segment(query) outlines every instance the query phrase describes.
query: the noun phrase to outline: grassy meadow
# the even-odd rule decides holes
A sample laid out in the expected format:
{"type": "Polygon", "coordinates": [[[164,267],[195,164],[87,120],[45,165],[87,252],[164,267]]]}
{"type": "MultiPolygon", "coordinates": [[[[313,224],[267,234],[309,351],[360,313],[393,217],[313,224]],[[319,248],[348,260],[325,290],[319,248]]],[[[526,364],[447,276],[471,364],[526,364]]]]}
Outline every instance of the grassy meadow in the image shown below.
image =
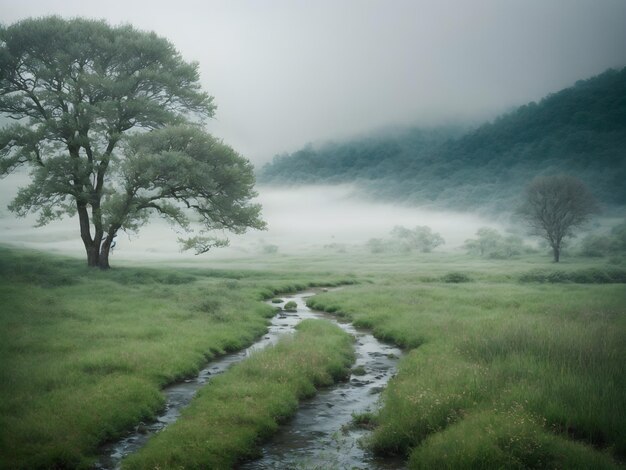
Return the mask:
{"type": "Polygon", "coordinates": [[[259,352],[216,378],[198,394],[192,405],[185,410],[181,419],[157,435],[139,452],[124,461],[123,468],[134,469],[177,468],[197,468],[200,462],[203,468],[220,469],[231,469],[239,459],[256,455],[256,444],[276,430],[279,422],[285,420],[297,410],[299,400],[315,393],[316,387],[330,385],[335,381],[348,378],[350,374],[348,367],[354,360],[352,344],[353,338],[338,327],[324,320],[305,320],[298,325],[295,337],[284,338],[275,346],[259,352]]]}
{"type": "MultiPolygon", "coordinates": [[[[348,318],[407,350],[398,373],[382,396],[382,409],[373,419],[377,425],[367,443],[375,452],[405,456],[410,468],[623,468],[626,461],[626,293],[625,268],[597,259],[567,258],[557,266],[538,254],[514,260],[487,260],[452,254],[383,255],[322,252],[194,262],[146,263],[140,267],[128,265],[103,272],[83,268],[83,261],[6,248],[0,248],[0,360],[0,468],[88,468],[99,445],[155,414],[163,404],[160,388],[194,372],[210,357],[245,347],[264,333],[272,308],[260,302],[278,292],[288,292],[314,285],[356,284],[310,298],[310,305],[348,318]]],[[[321,322],[304,325],[295,338],[235,366],[201,391],[181,418],[125,463],[130,468],[206,467],[227,468],[238,458],[253,455],[256,444],[294,411],[298,399],[341,375],[350,355],[343,337],[321,322]],[[279,379],[263,384],[263,374],[279,379]],[[239,405],[254,401],[254,410],[239,405]]]]}
{"type": "Polygon", "coordinates": [[[151,269],[124,267],[105,272],[85,268],[82,260],[48,256],[40,253],[2,248],[0,252],[0,422],[0,468],[88,468],[100,443],[114,438],[141,421],[152,417],[164,405],[160,389],[165,385],[195,373],[211,357],[246,347],[266,331],[267,319],[274,314],[273,309],[259,301],[276,293],[300,290],[313,283],[333,284],[351,279],[328,276],[302,276],[251,271],[151,269]]]}
{"type": "Polygon", "coordinates": [[[626,289],[623,283],[600,284],[597,280],[623,276],[623,270],[572,262],[557,267],[547,263],[521,274],[511,274],[507,263],[497,262],[485,269],[457,271],[435,278],[393,275],[393,282],[384,279],[311,298],[308,305],[351,319],[355,325],[373,329],[376,336],[411,350],[401,362],[399,372],[383,395],[384,405],[375,420],[378,425],[367,444],[378,453],[407,455],[410,468],[617,468],[623,465],[626,454],[626,289]],[[583,284],[567,280],[572,277],[594,282],[583,284]],[[535,280],[558,279],[567,282],[531,282],[535,280]]]}

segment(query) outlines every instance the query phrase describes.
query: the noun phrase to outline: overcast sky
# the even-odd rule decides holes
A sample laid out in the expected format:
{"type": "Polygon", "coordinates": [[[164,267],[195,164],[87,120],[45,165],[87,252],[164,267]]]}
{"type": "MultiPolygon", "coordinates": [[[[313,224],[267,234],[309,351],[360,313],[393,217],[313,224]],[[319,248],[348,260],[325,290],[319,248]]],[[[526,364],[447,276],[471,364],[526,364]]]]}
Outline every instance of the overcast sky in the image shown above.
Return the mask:
{"type": "Polygon", "coordinates": [[[0,20],[6,25],[25,17],[57,14],[65,17],[80,16],[107,19],[111,24],[130,23],[143,30],[153,30],[172,41],[186,59],[200,62],[202,84],[218,103],[216,118],[208,128],[258,165],[280,152],[295,150],[306,143],[340,138],[392,125],[432,124],[462,120],[481,120],[543,96],[610,68],[626,66],[626,0],[497,0],[369,1],[365,0],[239,1],[184,0],[170,1],[0,0],[0,20]]]}

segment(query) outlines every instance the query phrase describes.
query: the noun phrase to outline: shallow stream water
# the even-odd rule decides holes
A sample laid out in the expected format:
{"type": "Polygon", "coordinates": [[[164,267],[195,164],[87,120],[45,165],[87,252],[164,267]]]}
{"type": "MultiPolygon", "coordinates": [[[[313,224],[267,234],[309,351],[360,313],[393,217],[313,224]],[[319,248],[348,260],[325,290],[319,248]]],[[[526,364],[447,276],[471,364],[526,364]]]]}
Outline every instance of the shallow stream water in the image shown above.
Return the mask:
{"type": "Polygon", "coordinates": [[[194,378],[166,387],[163,391],[166,398],[165,409],[154,422],[140,424],[128,435],[119,441],[102,446],[101,455],[95,469],[118,469],[124,457],[139,450],[151,436],[177,420],[182,409],[188,405],[197,391],[212,377],[225,371],[232,365],[243,360],[251,353],[276,343],[283,334],[295,331],[295,326],[305,318],[322,318],[330,320],[355,337],[356,362],[353,367],[358,369],[359,375],[352,374],[348,382],[340,383],[318,392],[313,398],[302,402],[295,416],[279,430],[263,448],[261,458],[241,465],[241,470],[264,469],[395,469],[403,467],[398,461],[378,460],[359,446],[358,442],[368,431],[352,426],[352,415],[375,410],[380,393],[395,371],[397,362],[401,352],[398,348],[379,342],[371,334],[356,329],[349,323],[339,322],[334,318],[323,313],[310,310],[306,305],[306,298],[312,296],[315,292],[305,292],[280,298],[284,301],[274,306],[281,306],[292,299],[298,306],[295,312],[280,312],[272,319],[267,334],[248,348],[236,353],[226,355],[211,362],[194,378]]]}

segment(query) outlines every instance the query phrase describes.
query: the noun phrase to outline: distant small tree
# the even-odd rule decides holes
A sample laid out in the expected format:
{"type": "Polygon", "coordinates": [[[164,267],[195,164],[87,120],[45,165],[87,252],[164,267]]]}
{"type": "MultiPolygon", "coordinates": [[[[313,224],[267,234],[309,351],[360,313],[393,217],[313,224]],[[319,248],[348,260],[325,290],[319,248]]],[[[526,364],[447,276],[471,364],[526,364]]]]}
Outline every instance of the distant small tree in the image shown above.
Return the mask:
{"type": "Polygon", "coordinates": [[[413,230],[414,242],[415,246],[419,251],[424,252],[430,252],[434,249],[443,244],[445,244],[445,240],[439,233],[433,232],[431,228],[427,226],[418,226],[413,230]]]}
{"type": "Polygon", "coordinates": [[[372,238],[367,241],[366,245],[371,252],[372,253],[381,253],[385,251],[385,242],[383,239],[379,238],[372,238]]]}
{"type": "Polygon", "coordinates": [[[475,239],[470,239],[466,240],[464,246],[469,254],[495,259],[508,259],[518,255],[525,251],[528,251],[528,247],[524,246],[523,239],[514,235],[504,236],[495,229],[484,227],[477,230],[475,239]]]}
{"type": "Polygon", "coordinates": [[[406,227],[400,226],[395,226],[390,233],[394,242],[393,244],[398,247],[401,251],[410,252],[412,248],[412,231],[406,227]]]}
{"type": "Polygon", "coordinates": [[[477,230],[476,234],[477,238],[466,240],[464,245],[468,252],[481,256],[485,256],[489,252],[494,250],[498,244],[502,239],[502,235],[497,230],[486,227],[482,227],[477,230]]]}
{"type": "Polygon", "coordinates": [[[584,224],[597,209],[597,205],[593,196],[587,187],[580,179],[566,175],[537,177],[528,185],[522,205],[518,208],[518,212],[531,228],[533,234],[545,238],[552,248],[554,261],[559,263],[563,240],[567,237],[572,236],[574,229],[584,224]]]}
{"type": "Polygon", "coordinates": [[[580,243],[580,254],[589,257],[601,257],[610,254],[614,249],[614,242],[611,237],[605,234],[589,234],[582,239],[580,243]]]}
{"type": "Polygon", "coordinates": [[[274,254],[278,253],[279,248],[278,245],[272,244],[265,244],[263,245],[262,246],[262,252],[265,254],[274,254]]]}
{"type": "Polygon", "coordinates": [[[626,222],[613,227],[609,233],[592,233],[583,238],[580,243],[580,253],[584,256],[594,257],[609,256],[626,252],[626,222]]]}
{"type": "Polygon", "coordinates": [[[626,252],[626,220],[624,222],[612,228],[611,235],[614,241],[614,249],[617,251],[626,252]]]}
{"type": "Polygon", "coordinates": [[[514,235],[511,235],[504,238],[503,243],[497,253],[501,253],[503,258],[510,258],[521,254],[525,251],[528,251],[528,247],[524,247],[524,243],[522,238],[514,235]]]}
{"type": "Polygon", "coordinates": [[[391,235],[396,239],[402,243],[406,251],[410,251],[413,249],[423,252],[430,252],[437,247],[445,243],[445,241],[439,233],[433,232],[431,228],[427,226],[416,226],[413,230],[400,226],[395,226],[391,232],[391,235]]]}

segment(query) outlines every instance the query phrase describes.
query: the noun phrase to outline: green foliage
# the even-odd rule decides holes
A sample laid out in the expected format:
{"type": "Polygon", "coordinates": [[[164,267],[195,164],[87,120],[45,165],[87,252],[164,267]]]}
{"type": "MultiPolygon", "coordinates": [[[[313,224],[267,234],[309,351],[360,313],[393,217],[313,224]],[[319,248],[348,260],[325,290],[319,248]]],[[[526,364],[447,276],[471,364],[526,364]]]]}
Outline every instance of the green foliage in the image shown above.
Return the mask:
{"type": "Polygon", "coordinates": [[[619,70],[609,70],[598,76],[579,82],[574,86],[549,95],[538,103],[530,103],[464,134],[446,129],[414,129],[373,137],[355,139],[344,143],[330,144],[317,148],[310,146],[289,155],[278,156],[258,173],[261,182],[327,183],[358,182],[366,193],[375,197],[410,203],[433,204],[462,209],[480,206],[506,212],[516,206],[525,184],[538,174],[566,172],[585,180],[599,200],[610,205],[626,204],[626,194],[623,183],[626,179],[626,160],[622,156],[626,143],[626,68],[619,70]]]}
{"type": "Polygon", "coordinates": [[[270,255],[278,253],[279,249],[278,245],[272,244],[263,244],[261,248],[262,253],[270,255]]]}
{"type": "Polygon", "coordinates": [[[612,254],[614,251],[613,247],[614,243],[611,237],[607,235],[595,234],[590,234],[583,238],[580,244],[580,252],[583,256],[594,257],[601,257],[612,254]]]}
{"type": "Polygon", "coordinates": [[[422,253],[429,253],[437,247],[445,243],[443,237],[438,233],[433,232],[431,228],[427,226],[416,226],[413,230],[402,226],[395,226],[390,233],[391,239],[372,238],[365,244],[372,253],[377,253],[398,251],[406,253],[416,250],[422,253]]]}
{"type": "Polygon", "coordinates": [[[226,241],[203,235],[210,230],[229,230],[235,233],[244,233],[248,227],[263,229],[266,224],[259,219],[260,205],[248,203],[256,194],[253,189],[254,177],[251,164],[223,143],[195,127],[170,127],[134,136],[129,141],[127,157],[120,165],[119,170],[126,192],[104,199],[103,210],[106,214],[109,205],[121,212],[112,212],[112,223],[117,223],[140,214],[142,210],[154,210],[163,217],[185,228],[189,227],[190,220],[180,207],[193,208],[202,221],[202,234],[183,241],[185,248],[194,248],[197,254],[205,252],[214,247],[224,246],[226,241]]]}
{"type": "Polygon", "coordinates": [[[353,424],[357,427],[370,430],[375,428],[377,426],[376,415],[370,412],[364,412],[366,413],[354,414],[352,418],[353,424]]]}
{"type": "Polygon", "coordinates": [[[123,465],[125,469],[182,468],[202,468],[223,469],[232,468],[237,461],[255,455],[257,444],[277,430],[279,422],[283,421],[296,412],[299,400],[314,394],[316,387],[329,385],[335,381],[345,379],[349,373],[348,367],[354,359],[352,348],[352,338],[338,327],[322,320],[305,320],[299,325],[296,337],[283,339],[275,346],[258,353],[216,378],[198,394],[191,406],[184,411],[182,418],[157,435],[138,453],[125,460],[123,465]]]}
{"type": "Polygon", "coordinates": [[[620,255],[626,254],[626,221],[613,227],[609,233],[592,233],[583,238],[580,244],[580,252],[583,256],[594,257],[598,257],[620,255]]]}
{"type": "Polygon", "coordinates": [[[405,247],[407,251],[415,250],[426,253],[430,252],[435,248],[445,243],[443,237],[438,233],[434,233],[430,227],[426,226],[416,226],[413,230],[400,226],[395,226],[391,233],[392,237],[396,238],[405,247]]]}
{"type": "Polygon", "coordinates": [[[505,237],[496,230],[491,228],[484,227],[477,230],[475,239],[469,239],[465,241],[464,246],[468,253],[492,259],[508,259],[529,252],[530,249],[524,245],[523,241],[520,237],[513,235],[505,237]]]}
{"type": "Polygon", "coordinates": [[[482,227],[476,232],[477,238],[475,239],[469,239],[465,241],[465,247],[469,253],[476,254],[480,256],[484,256],[491,252],[494,252],[502,237],[497,230],[485,227],[482,227]]]}
{"type": "Polygon", "coordinates": [[[353,141],[342,143],[330,143],[317,148],[309,144],[294,153],[275,156],[273,161],[262,168],[259,174],[260,181],[265,182],[275,181],[285,183],[304,182],[308,183],[323,182],[335,183],[358,180],[368,180],[386,177],[395,177],[401,164],[410,165],[415,156],[425,158],[432,149],[442,144],[448,139],[459,134],[459,130],[451,128],[427,129],[429,130],[415,128],[395,135],[376,135],[353,141]]]}
{"type": "Polygon", "coordinates": [[[380,238],[370,238],[366,243],[366,245],[370,252],[375,254],[384,252],[386,248],[386,241],[380,238]]]}
{"type": "Polygon", "coordinates": [[[0,176],[23,166],[31,167],[31,184],[20,189],[9,207],[19,216],[37,212],[40,226],[66,215],[78,215],[81,238],[85,246],[89,265],[107,268],[110,248],[119,230],[137,231],[153,213],[188,230],[192,227],[187,211],[194,212],[200,223],[199,233],[182,240],[183,246],[201,252],[226,243],[206,233],[218,229],[241,233],[248,227],[260,229],[265,225],[259,218],[260,206],[252,204],[254,177],[251,164],[221,142],[203,132],[197,124],[214,115],[213,98],[201,90],[197,63],[187,63],[166,39],[125,26],[112,27],[103,21],[46,17],[24,20],[7,27],[0,27],[0,112],[15,121],[0,131],[0,176]]]}
{"type": "Polygon", "coordinates": [[[296,311],[297,309],[297,303],[293,301],[289,301],[285,303],[284,307],[283,307],[285,311],[296,311]]]}

